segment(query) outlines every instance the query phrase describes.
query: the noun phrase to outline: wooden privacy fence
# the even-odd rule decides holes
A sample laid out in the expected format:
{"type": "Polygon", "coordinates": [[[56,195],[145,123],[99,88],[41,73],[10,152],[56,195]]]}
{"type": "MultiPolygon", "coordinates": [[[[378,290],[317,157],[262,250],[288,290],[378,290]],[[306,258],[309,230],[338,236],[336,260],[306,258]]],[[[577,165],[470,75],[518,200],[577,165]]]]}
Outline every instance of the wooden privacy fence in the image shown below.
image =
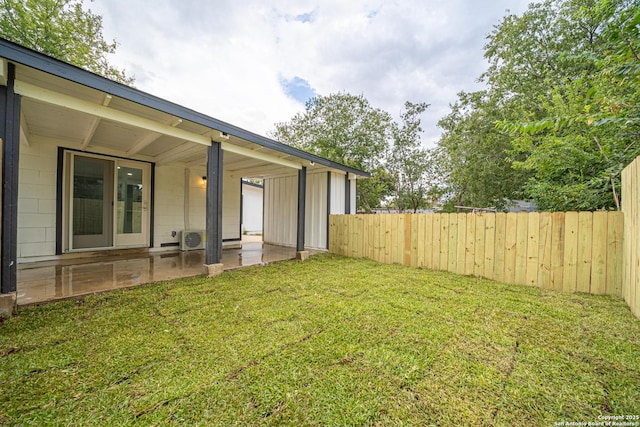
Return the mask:
{"type": "Polygon", "coordinates": [[[352,257],[365,257],[384,263],[395,263],[441,270],[446,270],[459,274],[480,276],[507,283],[536,286],[546,289],[622,296],[623,264],[623,212],[567,212],[563,213],[492,213],[331,215],[330,220],[329,252],[352,257]]]}
{"type": "Polygon", "coordinates": [[[623,277],[622,296],[630,307],[633,313],[640,319],[640,205],[640,156],[624,169],[622,173],[622,210],[624,214],[624,224],[623,277]]]}

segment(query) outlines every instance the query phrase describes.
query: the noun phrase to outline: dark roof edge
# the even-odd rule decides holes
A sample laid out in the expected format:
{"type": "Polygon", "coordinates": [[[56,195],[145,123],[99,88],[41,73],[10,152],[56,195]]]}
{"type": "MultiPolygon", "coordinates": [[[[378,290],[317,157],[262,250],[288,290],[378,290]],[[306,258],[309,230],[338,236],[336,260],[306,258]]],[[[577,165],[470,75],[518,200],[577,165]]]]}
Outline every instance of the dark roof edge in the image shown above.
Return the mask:
{"type": "Polygon", "coordinates": [[[242,179],[241,182],[242,185],[245,185],[257,188],[263,189],[264,187],[263,185],[255,183],[242,179]]]}
{"type": "Polygon", "coordinates": [[[0,37],[0,57],[85,86],[186,120],[244,139],[250,142],[332,168],[364,177],[370,177],[370,173],[353,168],[324,158],[254,133],[174,103],[104,77],[14,43],[0,37]]]}

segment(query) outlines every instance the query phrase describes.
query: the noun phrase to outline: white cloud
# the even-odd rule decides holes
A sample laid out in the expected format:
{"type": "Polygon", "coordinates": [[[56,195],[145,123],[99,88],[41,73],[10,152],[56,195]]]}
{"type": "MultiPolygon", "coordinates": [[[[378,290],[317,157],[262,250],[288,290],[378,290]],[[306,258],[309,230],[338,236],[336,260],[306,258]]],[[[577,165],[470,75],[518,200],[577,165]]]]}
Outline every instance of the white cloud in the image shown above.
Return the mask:
{"type": "Polygon", "coordinates": [[[520,13],[526,8],[527,0],[450,0],[446,2],[412,0],[378,1],[307,0],[262,2],[258,0],[235,1],[231,0],[201,1],[96,0],[88,6],[103,17],[105,38],[116,38],[120,45],[112,61],[136,76],[136,86],[143,90],[260,134],[266,134],[276,122],[285,121],[304,108],[303,102],[288,95],[280,82],[302,79],[321,96],[341,91],[364,95],[372,104],[398,116],[406,100],[432,104],[423,117],[424,142],[431,146],[439,137],[436,121],[448,112],[448,105],[456,100],[456,92],[481,88],[476,80],[486,67],[482,49],[486,36],[510,7],[514,13],[520,13]]]}

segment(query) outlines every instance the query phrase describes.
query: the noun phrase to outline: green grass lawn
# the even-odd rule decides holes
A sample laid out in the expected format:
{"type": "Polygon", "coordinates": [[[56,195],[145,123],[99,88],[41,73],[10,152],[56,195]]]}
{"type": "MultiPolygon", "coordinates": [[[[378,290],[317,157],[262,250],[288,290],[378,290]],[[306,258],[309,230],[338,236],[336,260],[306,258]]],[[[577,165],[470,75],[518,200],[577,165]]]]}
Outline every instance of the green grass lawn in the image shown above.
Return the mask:
{"type": "Polygon", "coordinates": [[[0,325],[0,424],[21,425],[457,425],[551,426],[562,421],[596,422],[601,415],[640,415],[640,324],[621,300],[612,297],[567,294],[502,284],[483,279],[320,254],[303,263],[294,261],[228,272],[212,280],[202,277],[165,282],[26,309],[0,325]]]}

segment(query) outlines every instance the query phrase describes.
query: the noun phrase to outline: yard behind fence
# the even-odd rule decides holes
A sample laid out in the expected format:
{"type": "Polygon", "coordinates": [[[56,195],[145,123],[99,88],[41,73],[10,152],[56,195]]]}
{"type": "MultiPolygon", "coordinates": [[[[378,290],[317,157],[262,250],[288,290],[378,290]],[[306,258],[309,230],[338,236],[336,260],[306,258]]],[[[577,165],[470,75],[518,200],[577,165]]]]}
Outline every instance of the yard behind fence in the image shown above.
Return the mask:
{"type": "Polygon", "coordinates": [[[411,266],[450,271],[459,274],[480,276],[507,283],[533,286],[561,291],[622,296],[635,315],[640,318],[640,241],[638,237],[640,230],[640,157],[623,171],[623,212],[491,213],[337,215],[330,215],[329,252],[352,257],[364,257],[385,263],[397,263],[411,266]]]}

